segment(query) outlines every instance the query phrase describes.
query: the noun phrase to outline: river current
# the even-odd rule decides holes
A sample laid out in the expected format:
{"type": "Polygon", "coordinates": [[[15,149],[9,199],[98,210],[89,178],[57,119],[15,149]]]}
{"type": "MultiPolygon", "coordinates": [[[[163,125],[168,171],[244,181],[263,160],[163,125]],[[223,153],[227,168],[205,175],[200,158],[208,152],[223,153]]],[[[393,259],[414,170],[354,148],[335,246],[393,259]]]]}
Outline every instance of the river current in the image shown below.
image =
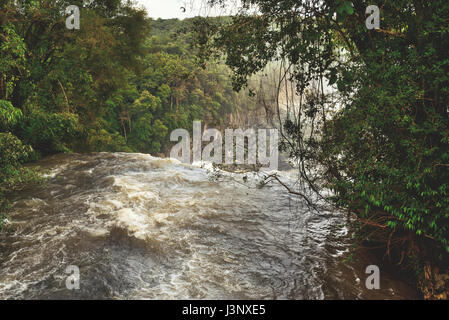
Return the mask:
{"type": "MultiPolygon", "coordinates": [[[[395,275],[381,270],[381,290],[368,290],[365,286],[365,269],[368,265],[381,263],[368,254],[362,255],[354,260],[348,259],[351,241],[345,215],[332,210],[314,211],[309,209],[302,200],[290,194],[278,183],[272,182],[261,188],[257,186],[261,176],[255,173],[212,172],[209,168],[182,164],[175,160],[157,158],[145,154],[99,153],[86,155],[74,154],[48,157],[37,164],[47,172],[48,180],[45,185],[18,193],[14,198],[9,224],[0,234],[0,299],[411,299],[416,298],[416,293],[395,275]],[[80,272],[79,290],[67,290],[66,283],[68,266],[77,266],[80,272]]],[[[286,184],[294,185],[295,170],[278,172],[286,184]]]]}

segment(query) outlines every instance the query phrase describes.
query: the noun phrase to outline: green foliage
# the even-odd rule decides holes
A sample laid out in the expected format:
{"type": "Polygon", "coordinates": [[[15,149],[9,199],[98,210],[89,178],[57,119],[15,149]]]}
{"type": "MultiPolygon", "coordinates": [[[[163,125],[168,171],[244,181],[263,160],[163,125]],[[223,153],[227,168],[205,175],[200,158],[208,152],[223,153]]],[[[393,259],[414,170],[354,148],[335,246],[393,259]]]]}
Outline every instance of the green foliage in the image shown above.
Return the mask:
{"type": "MultiPolygon", "coordinates": [[[[75,33],[65,27],[64,9],[68,5],[66,1],[15,1],[7,0],[0,2],[0,216],[4,217],[8,207],[7,197],[12,192],[39,180],[36,172],[22,167],[24,162],[37,159],[39,154],[46,154],[76,150],[89,150],[130,151],[113,120],[109,123],[103,119],[110,116],[108,102],[120,88],[124,88],[130,74],[135,73],[139,66],[139,61],[143,54],[143,44],[148,28],[144,10],[133,8],[128,1],[96,1],[88,4],[78,0],[71,3],[82,7],[82,28],[75,33]]],[[[117,109],[122,106],[113,106],[117,109]]]]}
{"type": "Polygon", "coordinates": [[[23,39],[17,34],[15,26],[11,22],[0,25],[0,39],[2,39],[0,46],[0,100],[3,96],[7,99],[9,95],[13,92],[17,79],[20,74],[26,73],[26,69],[25,64],[26,60],[25,55],[26,51],[26,47],[23,39]]]}
{"type": "Polygon", "coordinates": [[[88,132],[87,131],[88,136],[86,141],[89,147],[89,151],[102,152],[113,152],[117,151],[122,152],[129,152],[132,150],[126,146],[126,142],[124,138],[117,132],[111,133],[104,129],[100,126],[96,128],[90,128],[88,132]]]}
{"type": "Polygon", "coordinates": [[[239,109],[249,109],[253,107],[253,101],[240,95],[232,90],[232,84],[229,79],[230,73],[223,63],[205,65],[203,69],[198,63],[197,56],[198,51],[192,39],[195,20],[187,19],[183,21],[173,20],[150,20],[151,32],[146,43],[148,53],[143,60],[144,70],[127,83],[131,83],[134,101],[122,95],[118,100],[123,102],[118,113],[120,126],[129,147],[134,151],[154,153],[165,152],[169,147],[169,133],[173,130],[179,128],[191,129],[193,120],[201,120],[209,126],[223,127],[228,122],[230,114],[239,109]]]}
{"type": "Polygon", "coordinates": [[[284,143],[288,150],[303,163],[302,168],[314,168],[313,172],[303,170],[303,175],[315,190],[332,189],[335,193],[329,199],[357,214],[364,225],[375,226],[388,245],[404,243],[397,239],[408,239],[410,251],[416,247],[416,242],[423,244],[434,253],[449,252],[449,51],[448,25],[449,5],[448,1],[387,1],[381,7],[381,30],[367,30],[365,26],[365,8],[372,3],[363,0],[345,1],[339,0],[303,1],[245,0],[243,5],[257,5],[260,15],[248,15],[243,12],[227,24],[218,28],[204,47],[208,51],[217,48],[227,54],[226,62],[235,73],[234,80],[236,88],[244,86],[250,76],[262,70],[271,61],[287,60],[291,65],[291,77],[303,102],[299,122],[295,123],[288,119],[285,124],[286,139],[294,144],[284,143]],[[336,99],[320,89],[318,93],[308,94],[312,84],[325,83],[326,79],[339,92],[336,99]],[[313,123],[313,134],[304,134],[305,123],[313,123]]]}
{"type": "Polygon", "coordinates": [[[77,115],[69,113],[55,113],[49,114],[42,112],[33,112],[33,113],[26,115],[20,125],[21,129],[19,132],[21,137],[26,143],[31,145],[42,152],[47,153],[64,152],[62,151],[70,150],[66,144],[72,141],[75,136],[79,133],[79,127],[77,115]]]}
{"type": "Polygon", "coordinates": [[[0,230],[3,225],[4,221],[7,217],[6,213],[9,207],[9,203],[6,198],[7,195],[22,188],[29,183],[36,183],[40,178],[34,171],[21,167],[22,164],[27,161],[33,150],[30,146],[23,145],[21,141],[11,133],[0,133],[0,230]]]}
{"type": "Polygon", "coordinates": [[[227,68],[222,62],[199,66],[196,54],[198,50],[193,40],[195,20],[156,20],[148,19],[144,10],[134,7],[130,1],[74,1],[70,3],[81,7],[82,19],[80,30],[68,30],[65,26],[65,17],[62,13],[67,5],[66,1],[18,1],[7,0],[0,3],[0,146],[2,152],[0,190],[0,200],[7,196],[7,188],[16,189],[34,179],[33,173],[21,168],[22,162],[35,160],[42,156],[59,152],[88,152],[113,151],[158,153],[167,151],[170,146],[169,133],[176,128],[191,129],[193,120],[201,120],[209,126],[224,126],[232,112],[241,108],[252,107],[253,102],[234,92],[227,68]]]}
{"type": "Polygon", "coordinates": [[[23,115],[20,109],[13,107],[12,105],[9,101],[1,100],[0,101],[0,129],[1,131],[5,131],[12,128],[13,127],[18,123],[22,116],[23,115]]]}
{"type": "Polygon", "coordinates": [[[27,157],[32,153],[32,147],[23,145],[21,141],[11,133],[0,133],[0,172],[4,175],[6,175],[17,167],[18,167],[27,160],[27,157]]]}

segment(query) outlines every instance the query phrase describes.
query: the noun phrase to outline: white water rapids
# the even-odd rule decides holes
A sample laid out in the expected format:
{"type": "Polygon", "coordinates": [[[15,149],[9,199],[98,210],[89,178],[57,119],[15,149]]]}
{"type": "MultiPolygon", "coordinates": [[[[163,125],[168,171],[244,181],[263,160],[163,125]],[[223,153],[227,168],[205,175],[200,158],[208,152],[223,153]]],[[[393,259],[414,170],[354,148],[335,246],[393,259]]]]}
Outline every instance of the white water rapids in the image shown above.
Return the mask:
{"type": "MultiPolygon", "coordinates": [[[[382,274],[382,289],[375,291],[365,289],[365,268],[371,261],[366,257],[357,262],[344,262],[343,258],[348,254],[350,241],[345,216],[337,212],[313,212],[306,207],[301,199],[287,193],[283,187],[274,182],[262,188],[257,188],[257,174],[239,174],[223,172],[218,176],[203,168],[141,154],[100,153],[88,155],[56,155],[43,160],[38,164],[50,172],[46,186],[21,192],[13,200],[13,207],[10,215],[11,225],[0,233],[0,299],[275,299],[379,299],[414,298],[413,290],[386,274],[382,274]],[[78,266],[80,271],[80,290],[67,290],[65,268],[70,265],[78,266]]],[[[294,170],[278,173],[286,183],[293,184],[295,174],[294,170]]]]}

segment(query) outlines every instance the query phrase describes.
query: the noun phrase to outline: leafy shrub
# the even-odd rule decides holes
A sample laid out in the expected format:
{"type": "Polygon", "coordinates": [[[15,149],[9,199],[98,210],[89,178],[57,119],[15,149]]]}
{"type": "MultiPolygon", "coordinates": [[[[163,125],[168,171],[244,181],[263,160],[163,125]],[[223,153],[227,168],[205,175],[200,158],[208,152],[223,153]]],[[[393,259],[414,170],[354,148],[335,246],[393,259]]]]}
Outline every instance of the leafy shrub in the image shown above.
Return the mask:
{"type": "Polygon", "coordinates": [[[20,135],[23,140],[37,149],[46,153],[51,153],[64,151],[68,150],[67,144],[73,141],[74,137],[80,132],[78,120],[78,116],[71,113],[56,113],[34,112],[32,114],[26,115],[20,125],[20,135]]]}
{"type": "Polygon", "coordinates": [[[24,187],[28,184],[40,181],[39,175],[33,170],[21,167],[23,163],[28,160],[33,151],[31,147],[23,144],[17,137],[10,133],[0,133],[0,228],[1,228],[6,218],[6,213],[9,207],[9,203],[6,198],[7,195],[24,187]]]}
{"type": "Polygon", "coordinates": [[[21,118],[22,114],[21,110],[14,107],[13,106],[9,101],[4,100],[0,100],[0,131],[5,131],[12,128],[12,127],[16,125],[21,118]]]}

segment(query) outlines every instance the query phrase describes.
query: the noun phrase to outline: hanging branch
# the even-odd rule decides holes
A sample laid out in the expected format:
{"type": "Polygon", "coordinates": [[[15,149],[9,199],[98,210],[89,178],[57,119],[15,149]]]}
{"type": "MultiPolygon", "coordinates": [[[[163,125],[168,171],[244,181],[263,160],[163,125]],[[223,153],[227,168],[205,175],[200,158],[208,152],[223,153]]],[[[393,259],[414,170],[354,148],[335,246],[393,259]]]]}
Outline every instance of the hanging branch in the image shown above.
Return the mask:
{"type": "Polygon", "coordinates": [[[292,190],[291,188],[282,181],[281,181],[277,175],[278,174],[274,174],[266,177],[266,181],[267,180],[271,178],[275,180],[280,184],[291,194],[293,194],[301,197],[306,201],[309,206],[315,208],[316,206],[311,202],[307,196],[302,193],[292,190]]]}

